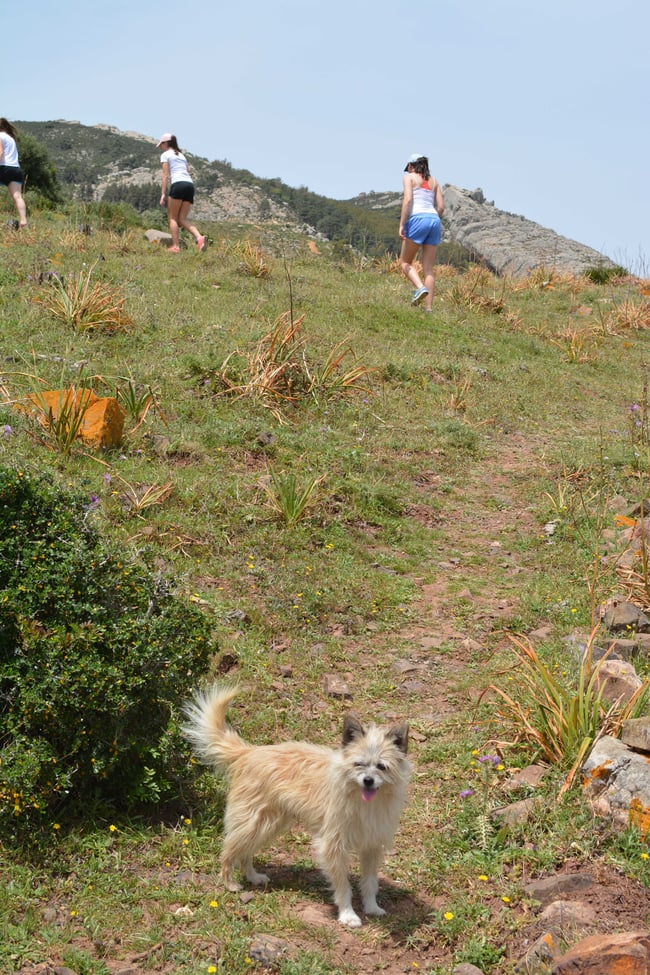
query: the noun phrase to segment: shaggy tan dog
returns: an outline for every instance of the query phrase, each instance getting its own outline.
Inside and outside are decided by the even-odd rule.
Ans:
[[[362,906],[367,915],[382,915],[386,912],[377,904],[378,872],[386,850],[391,846],[405,800],[411,769],[407,756],[408,728],[407,724],[386,728],[370,725],[365,728],[353,714],[345,717],[341,748],[337,750],[304,742],[287,742],[263,746],[250,745],[225,723],[226,708],[238,689],[216,686],[197,694],[185,710],[187,721],[183,730],[200,758],[228,775],[229,787],[225,814],[221,869],[223,881],[229,889],[241,889],[234,879],[234,868],[241,867],[247,879],[255,885],[268,883],[268,877],[253,867],[253,856],[296,823],[312,834],[317,860],[332,886],[340,923],[355,928],[362,923],[352,906],[352,891],[348,875],[351,853],[356,853],[360,860]]]

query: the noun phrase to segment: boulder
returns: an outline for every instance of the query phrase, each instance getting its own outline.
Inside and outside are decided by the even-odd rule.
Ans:
[[[616,825],[625,828],[631,823],[635,824],[645,836],[650,828],[650,763],[647,755],[634,751],[621,741],[611,736],[603,736],[594,746],[582,767],[584,788],[597,813],[611,816]]]
[[[631,602],[619,597],[613,597],[599,607],[599,618],[606,628],[613,632],[620,631],[650,631],[650,620],[642,610]]]
[[[149,229],[144,234],[145,238],[151,243],[163,243],[168,244],[172,242],[172,237],[170,233],[153,229]]]
[[[50,411],[53,419],[58,420],[64,410],[85,410],[79,427],[78,438],[87,446],[95,449],[117,446],[121,442],[126,412],[114,397],[99,397],[90,389],[69,387],[68,389],[43,391],[36,394],[28,394],[24,401],[15,405],[16,410],[34,415],[42,426],[46,427],[48,422],[43,413],[44,408]]]
[[[650,961],[650,931],[602,935],[595,935],[584,939],[555,961],[551,975],[646,975]]]
[[[615,702],[628,703],[640,689],[643,685],[643,681],[639,678],[634,667],[628,661],[608,658],[598,664],[595,686],[597,690],[602,690],[602,696],[604,701],[609,704],[614,704]]]

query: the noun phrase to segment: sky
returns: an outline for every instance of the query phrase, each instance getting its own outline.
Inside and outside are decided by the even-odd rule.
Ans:
[[[490,0],[435,0],[427,5],[384,0],[285,0],[226,3],[221,0],[114,0],[110,4],[95,0],[31,0],[26,9],[11,3],[2,15],[3,46],[0,114],[12,120],[43,121],[57,119],[109,125],[155,137],[171,130],[188,151],[331,197],[346,200],[364,191],[400,191],[405,160],[414,152],[427,155],[437,180],[471,190],[480,187],[497,208],[520,215],[601,252],[638,273],[650,276],[650,57],[650,4],[645,0]]]

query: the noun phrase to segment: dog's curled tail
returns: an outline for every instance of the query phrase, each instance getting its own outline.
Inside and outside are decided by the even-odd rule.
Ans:
[[[238,687],[226,687],[215,684],[210,688],[195,692],[193,700],[187,703],[183,710],[186,720],[181,729],[183,734],[191,744],[197,756],[203,761],[223,770],[250,748],[237,733],[226,724],[225,715],[229,703],[238,693]]]

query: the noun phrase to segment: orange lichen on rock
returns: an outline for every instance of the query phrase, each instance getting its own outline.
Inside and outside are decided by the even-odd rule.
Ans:
[[[587,771],[583,778],[583,786],[587,787],[589,783],[595,780],[604,780],[608,779],[611,773],[611,765],[608,761]]]
[[[646,837],[650,831],[650,807],[644,805],[637,796],[631,800],[629,808],[629,818],[630,824],[638,829],[642,838]]]

